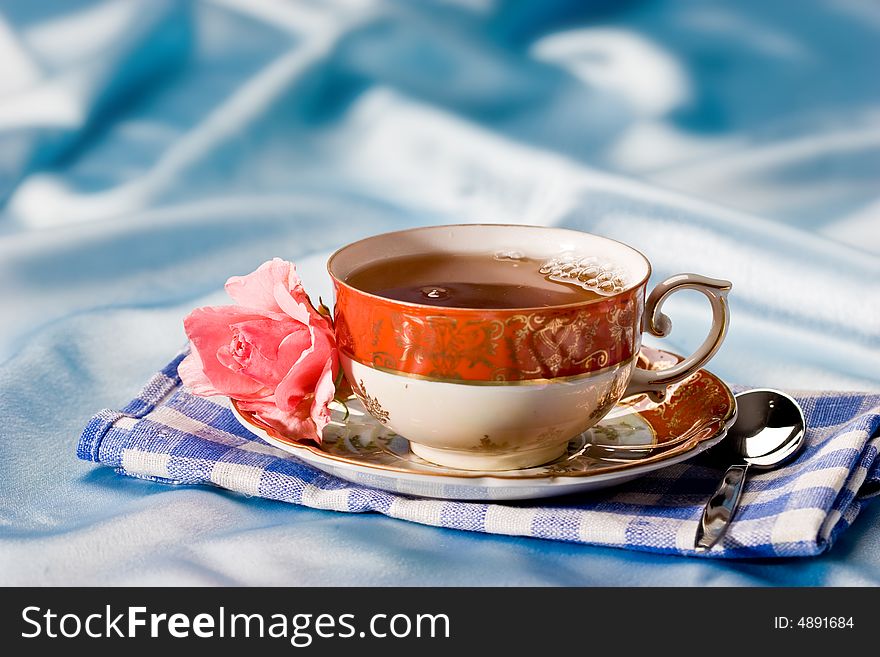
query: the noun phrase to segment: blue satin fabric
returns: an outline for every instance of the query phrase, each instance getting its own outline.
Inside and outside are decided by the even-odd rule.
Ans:
[[[181,319],[193,306],[223,302],[222,282],[276,255],[296,261],[311,294],[330,298],[324,261],[336,247],[365,235],[416,225],[478,221],[570,226],[624,240],[648,254],[656,281],[682,270],[733,280],[731,333],[711,369],[731,382],[802,389],[880,389],[880,93],[874,64],[880,55],[880,13],[871,1],[806,3],[794,11],[781,2],[440,1],[335,3],[247,1],[5,2],[0,10],[0,270],[4,310],[0,330],[0,580],[3,584],[576,585],[880,585],[880,505],[870,505],[829,554],[814,559],[776,562],[711,562],[429,528],[380,517],[321,512],[204,489],[174,488],[126,478],[75,459],[77,434],[94,410],[122,405],[184,343]],[[666,305],[676,329],[663,346],[686,353],[700,342],[709,320],[702,300],[683,294]]]

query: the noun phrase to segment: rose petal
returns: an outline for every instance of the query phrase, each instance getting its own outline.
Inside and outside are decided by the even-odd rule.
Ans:
[[[214,387],[204,373],[204,367],[199,356],[197,351],[193,349],[183,360],[178,367],[178,373],[185,387],[193,394],[206,397],[223,394]]]
[[[232,370],[219,361],[217,357],[221,349],[228,346],[232,338],[232,325],[245,321],[263,319],[262,315],[256,313],[252,310],[240,308],[235,306],[197,308],[184,319],[184,327],[187,334],[202,366],[202,372],[214,390],[222,394],[238,399],[251,399],[266,396],[265,386],[247,375]],[[196,361],[192,361],[185,370],[193,381],[197,380],[195,376],[190,376]],[[204,388],[203,380],[200,387]]]
[[[280,432],[284,435],[297,440],[309,439],[317,442],[321,442],[321,436],[309,412],[309,399],[291,412],[281,411],[274,402],[270,401],[242,403],[238,406],[243,410],[251,412],[259,419]]]
[[[310,328],[284,315],[285,321],[250,321],[235,325],[240,338],[252,346],[249,356],[245,361],[241,361],[241,372],[273,389],[287,376],[304,351],[310,347],[311,339]]]
[[[302,290],[300,280],[293,264],[278,258],[264,263],[255,271],[245,276],[233,276],[228,279],[225,288],[230,297],[241,305],[274,312],[282,312],[281,308],[275,300],[275,284],[281,284],[285,290],[290,290],[298,287]]]
[[[315,388],[314,397],[311,408],[310,415],[316,427],[317,434],[321,437],[324,428],[330,422],[331,416],[329,405],[335,395],[335,380],[338,367],[338,359],[334,358],[326,364],[325,368],[321,375]]]
[[[299,359],[277,386],[275,392],[276,404],[284,411],[291,411],[294,407],[298,406],[305,396],[313,393],[327,364],[338,360],[335,343],[331,332],[312,325],[309,330],[313,342],[311,346],[302,352]]]
[[[307,297],[304,294],[298,295],[306,298],[298,299],[281,283],[276,283],[273,291],[276,304],[288,315],[298,321],[306,325],[310,324],[311,317],[309,311],[310,304]]]

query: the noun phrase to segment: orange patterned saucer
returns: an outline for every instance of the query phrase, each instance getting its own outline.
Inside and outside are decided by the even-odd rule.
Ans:
[[[357,400],[350,400],[347,420],[342,409],[334,409],[334,421],[326,428],[323,444],[301,443],[264,425],[232,404],[232,412],[246,428],[270,444],[290,453],[319,469],[352,482],[394,492],[425,497],[467,500],[505,500],[541,498],[593,490],[629,481],[644,474],[686,460],[707,449],[722,439],[735,419],[736,405],[732,392],[719,378],[704,369],[671,387],[664,402],[656,404],[642,395],[622,401],[596,426],[571,440],[566,454],[551,463],[531,468],[496,472],[478,472],[451,468],[430,463],[413,454],[406,439],[393,433],[365,412]],[[682,360],[677,355],[643,346],[639,355],[641,367],[658,370],[667,368]]]

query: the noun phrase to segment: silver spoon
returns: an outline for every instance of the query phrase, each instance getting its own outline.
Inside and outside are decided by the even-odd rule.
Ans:
[[[717,489],[705,507],[696,535],[695,546],[696,551],[707,551],[722,539],[733,519],[749,469],[767,470],[777,466],[792,458],[802,446],[806,427],[803,412],[797,402],[789,396],[779,391],[767,389],[756,389],[737,395],[737,418],[728,435],[717,448],[725,457],[735,459],[734,464],[729,467]]]

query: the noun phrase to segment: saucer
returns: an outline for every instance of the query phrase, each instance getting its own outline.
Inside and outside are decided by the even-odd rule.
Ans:
[[[496,472],[461,470],[433,464],[413,454],[406,439],[391,432],[367,413],[356,399],[347,402],[348,417],[341,405],[333,408],[333,421],[324,429],[323,443],[297,442],[295,437],[285,436],[231,404],[232,413],[244,427],[266,442],[289,453],[323,471],[351,482],[405,495],[458,500],[510,500],[543,498],[594,490],[626,482],[648,473],[689,459],[720,441],[736,418],[736,404],[732,392],[719,378],[704,369],[670,387],[665,400],[658,404],[641,395],[621,401],[598,425],[570,440],[566,454],[551,463],[525,469]],[[642,346],[638,366],[648,369],[665,369],[680,361],[681,357],[671,353]]]

